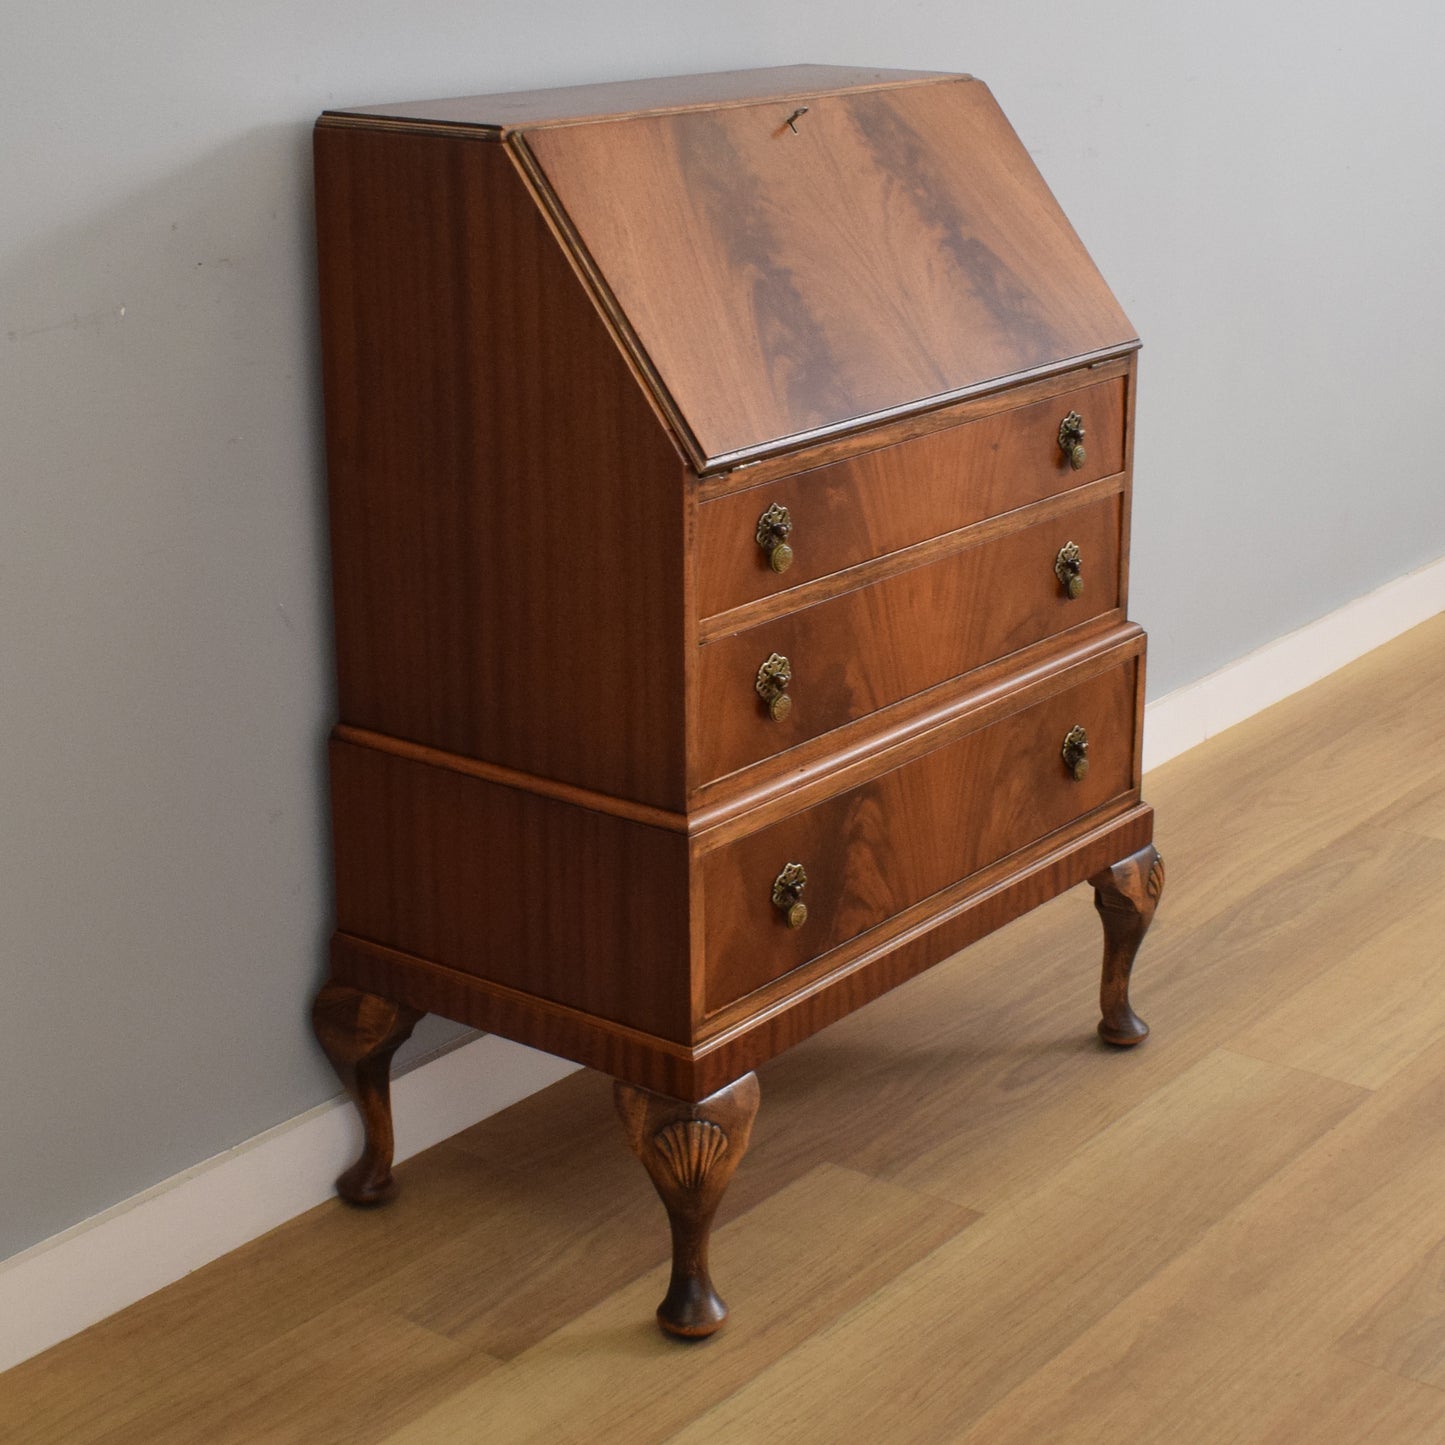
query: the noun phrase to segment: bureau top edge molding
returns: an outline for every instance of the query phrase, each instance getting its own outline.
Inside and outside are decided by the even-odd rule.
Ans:
[[[495,143],[520,130],[587,123],[629,116],[664,115],[694,110],[719,109],[774,101],[803,100],[862,91],[973,79],[964,73],[803,64],[739,71],[698,73],[584,85],[325,109],[317,125],[398,128],[464,133]]]

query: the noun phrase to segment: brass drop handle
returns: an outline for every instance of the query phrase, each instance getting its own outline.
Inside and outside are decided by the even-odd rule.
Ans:
[[[756,679],[756,691],[767,707],[772,719],[780,722],[787,718],[792,709],[792,699],[786,694],[793,677],[789,658],[773,652],[759,668]]]
[[[1078,599],[1084,590],[1081,549],[1077,543],[1070,540],[1057,553],[1054,565],[1054,573],[1070,599]]]
[[[767,508],[759,519],[755,535],[758,546],[762,549],[772,569],[778,573],[786,572],[794,560],[794,552],[787,540],[791,533],[793,525],[789,510],[785,505],[774,503]]]
[[[1085,728],[1080,725],[1074,725],[1065,736],[1061,751],[1063,760],[1076,781],[1084,781],[1089,769],[1088,740]]]
[[[803,865],[796,863],[787,863],[775,880],[772,889],[772,903],[781,912],[789,928],[799,928],[806,922],[808,914],[807,906],[802,900],[801,896],[807,883],[807,876]]]
[[[1083,443],[1085,435],[1083,419],[1079,413],[1071,410],[1060,423],[1058,434],[1058,444],[1073,470],[1079,470],[1086,464],[1086,453]]]

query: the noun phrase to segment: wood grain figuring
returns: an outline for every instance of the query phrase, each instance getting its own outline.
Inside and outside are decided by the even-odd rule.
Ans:
[[[397,122],[474,127],[500,134],[512,128],[566,123],[630,112],[642,113],[725,106],[768,98],[791,99],[819,94],[958,78],[939,72],[815,65],[796,65],[689,75],[349,108],[324,113],[335,120],[377,118]]]
[[[1172,878],[1140,965],[1157,1041],[1119,1056],[1094,1037],[1093,907],[1079,887],[772,1062],[761,1073],[767,1105],[720,1211],[711,1249],[735,1316],[710,1345],[687,1351],[656,1335],[648,1315],[667,1284],[666,1237],[637,1226],[657,1205],[616,1131],[609,1081],[584,1070],[400,1166],[402,1203],[379,1213],[327,1203],[0,1377],[0,1429],[29,1445],[263,1438],[281,1445],[476,1439],[480,1420],[495,1439],[607,1442],[749,1440],[727,1403],[747,1394],[758,1439],[963,1439],[971,1444],[1249,1441],[1269,1445],[1436,1445],[1445,1433],[1441,1196],[1445,1196],[1445,1047],[1413,1020],[1445,1015],[1423,943],[1438,920],[1445,799],[1445,616],[1149,774]],[[1288,1006],[1292,1044],[1308,1038],[1314,997],[1322,1051],[1341,1034],[1342,978],[1357,958],[1398,1006],[1361,1012],[1350,1067],[1370,1061],[1368,1085],[1237,1053],[1257,1022]]]
[[[872,417],[952,396],[1048,364],[1134,345],[1134,333],[985,86],[966,80],[819,97],[793,135],[782,103],[639,117],[528,132],[523,137],[689,432],[682,438],[696,466],[706,471]]]
[[[318,128],[317,213],[341,722],[664,808],[683,806],[683,691],[655,680],[686,676],[685,500],[680,459],[503,150],[432,136]]]
[[[698,607],[705,618],[760,598],[784,594],[808,582],[1122,471],[1124,454],[1124,380],[1064,390],[1056,397],[793,475],[768,485],[704,503],[697,515]],[[772,505],[785,505],[791,514],[794,561],[784,574],[773,571],[755,539],[759,517]],[[1086,466],[1073,471],[1057,444],[1058,423],[1070,409],[1081,413],[1088,429]]]
[[[331,763],[338,930],[633,1027],[680,1040],[688,1039],[687,841],[682,836],[376,750],[333,741]]]
[[[701,713],[695,760],[699,786],[1035,643],[1097,618],[1117,607],[1121,505],[1117,494],[837,597],[702,647],[697,687],[711,705]],[[754,686],[761,664],[774,653],[791,662],[790,713],[775,720]],[[1055,573],[1056,554],[1071,540],[1083,549],[1085,588],[1082,597],[1071,599]]]
[[[1129,792],[1136,733],[1134,668],[1126,665],[884,774],[873,781],[708,855],[702,865],[707,927],[706,1001],[709,1014],[988,864]],[[806,868],[808,919],[801,928],[789,928],[769,897],[773,879],[788,862],[799,862]],[[1071,776],[1059,753],[1064,736],[1075,723],[1088,728],[1092,767],[1082,783]]]

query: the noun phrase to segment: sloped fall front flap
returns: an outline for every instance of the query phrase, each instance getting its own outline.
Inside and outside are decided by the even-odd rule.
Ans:
[[[969,78],[948,78],[884,88],[629,117],[524,129],[510,140],[543,183],[570,239],[594,271],[619,328],[700,469],[712,470],[1084,357],[1130,348],[1136,334],[985,85]]]

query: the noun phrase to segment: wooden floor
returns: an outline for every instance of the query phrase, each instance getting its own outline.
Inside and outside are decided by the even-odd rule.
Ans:
[[[735,1313],[724,1333],[700,1346],[664,1341],[650,1321],[665,1284],[664,1217],[613,1116],[608,1081],[580,1073],[404,1165],[398,1203],[373,1214],[327,1204],[0,1378],[0,1439],[24,1442],[307,1442],[987,1442],[1445,1442],[1445,618],[1440,618],[1149,776],[1170,882],[1136,974],[1135,1002],[1155,1033],[1134,1053],[1109,1052],[1093,1036],[1099,934],[1088,889],[1076,890],[761,1070],[763,1110],[714,1236],[714,1275]]]

